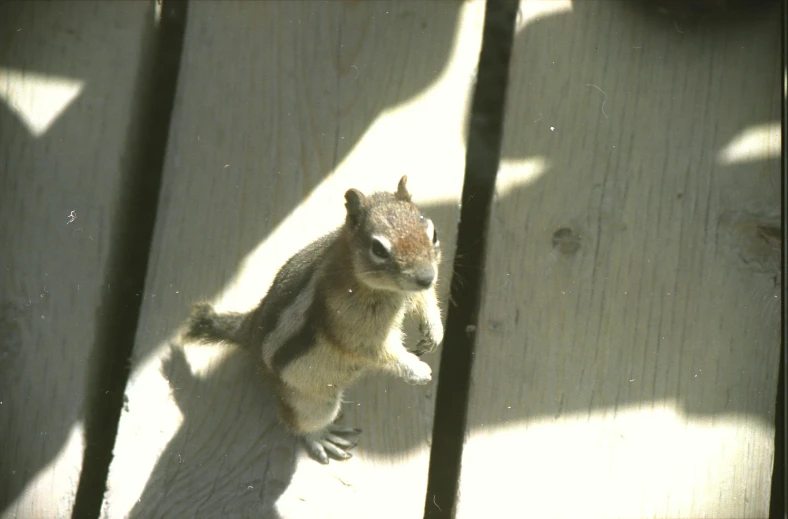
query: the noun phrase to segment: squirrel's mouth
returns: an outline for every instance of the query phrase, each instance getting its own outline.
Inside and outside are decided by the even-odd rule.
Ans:
[[[434,274],[429,275],[425,274],[420,275],[416,274],[417,275],[409,275],[401,279],[398,284],[402,290],[409,292],[418,292],[430,289],[434,286],[436,279],[436,275]]]

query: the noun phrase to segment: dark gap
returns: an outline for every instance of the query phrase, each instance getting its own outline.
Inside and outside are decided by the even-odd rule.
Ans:
[[[185,1],[164,0],[161,6],[161,17],[158,28],[149,25],[143,38],[142,56],[135,92],[135,98],[124,156],[119,158],[123,165],[122,185],[114,216],[114,225],[104,284],[107,288],[96,312],[97,331],[90,361],[85,412],[85,452],[72,515],[76,519],[94,519],[99,517],[128,377],[155,223],[167,142],[185,30],[187,6]]]
[[[788,141],[786,134],[786,126],[788,122],[788,108],[785,97],[781,98],[782,118],[782,151],[781,163],[783,175],[781,179],[781,198],[782,213],[781,223],[782,227],[781,234],[782,273],[779,277],[781,287],[781,343],[777,395],[775,407],[775,447],[770,502],[770,519],[784,519],[786,515],[786,484],[785,475],[786,461],[785,442],[786,420],[786,364],[786,345],[784,328],[788,320],[788,306],[786,306],[786,296],[784,280],[784,274],[788,266],[785,248],[786,239],[788,235],[785,207],[788,200],[788,161],[786,161],[785,152]],[[788,8],[783,1],[782,10],[782,59],[783,71],[788,70],[788,12]]]
[[[425,518],[448,518],[454,516],[467,414],[469,390],[478,316],[481,304],[487,227],[501,151],[505,100],[518,4],[516,0],[486,0],[482,43],[472,104],[458,235],[445,337],[440,363],[425,509]]]

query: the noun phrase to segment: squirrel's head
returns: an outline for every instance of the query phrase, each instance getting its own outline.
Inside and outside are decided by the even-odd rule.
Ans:
[[[434,224],[411,201],[411,196],[406,187],[407,176],[402,176],[395,193],[381,192],[366,196],[356,189],[350,189],[345,194],[347,214],[345,226],[352,242],[352,254],[354,271],[359,280],[372,288],[405,292],[425,290],[433,286],[437,279],[438,267],[441,257],[440,245]]]

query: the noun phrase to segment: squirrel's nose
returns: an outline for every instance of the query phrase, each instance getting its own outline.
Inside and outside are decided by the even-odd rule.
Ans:
[[[415,281],[418,286],[425,288],[429,288],[433,283],[436,277],[434,268],[429,265],[422,267],[418,268],[415,273]]]

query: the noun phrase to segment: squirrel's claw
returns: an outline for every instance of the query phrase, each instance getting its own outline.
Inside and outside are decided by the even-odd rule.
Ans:
[[[435,351],[437,347],[438,343],[430,339],[425,337],[418,341],[416,346],[412,352],[419,357],[426,353],[431,353]]]
[[[329,464],[329,457],[338,460],[346,460],[352,457],[352,454],[348,451],[357,445],[358,439],[357,437],[361,430],[342,426],[332,425],[326,429],[318,433],[303,438],[304,445],[309,455],[317,461],[323,464]],[[341,437],[340,435],[356,436],[355,441]]]

